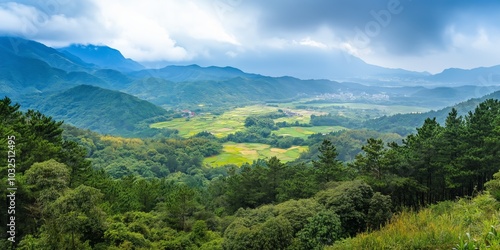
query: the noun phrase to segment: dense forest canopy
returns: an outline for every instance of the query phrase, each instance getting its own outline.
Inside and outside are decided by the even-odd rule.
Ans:
[[[457,197],[473,196],[488,186],[493,194],[499,185],[491,180],[500,168],[500,102],[489,98],[463,117],[453,108],[442,125],[436,119],[428,118],[417,131],[397,143],[369,137],[361,146],[354,138],[374,132],[341,132],[324,135],[316,134],[307,139],[312,149],[294,162],[284,163],[274,156],[241,166],[229,165],[217,168],[206,166],[202,163],[202,158],[221,152],[221,141],[207,133],[201,133],[188,139],[178,138],[137,139],[108,136],[67,126],[31,109],[21,113],[19,104],[13,104],[8,97],[0,101],[0,154],[6,156],[15,150],[15,163],[2,165],[2,173],[15,172],[15,209],[15,235],[1,240],[1,249],[303,249],[318,249],[366,231],[379,229],[394,215],[408,208],[419,209],[441,201],[453,200]],[[268,134],[265,130],[276,129],[267,117],[253,117],[246,120],[247,133]],[[8,175],[2,175],[2,204],[10,203]],[[345,143],[351,141],[351,147],[359,146],[353,158],[346,158]],[[6,225],[12,221],[8,209],[1,209],[0,223]]]

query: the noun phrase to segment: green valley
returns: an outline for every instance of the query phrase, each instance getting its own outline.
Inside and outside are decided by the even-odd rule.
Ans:
[[[192,117],[176,118],[169,121],[154,123],[150,128],[161,129],[165,128],[178,130],[181,137],[187,138],[195,136],[200,133],[207,132],[213,135],[217,138],[221,139],[237,132],[241,132],[245,130],[245,119],[251,116],[264,116],[280,110],[278,107],[263,105],[253,105],[233,109],[218,115],[213,115],[209,113],[203,114],[196,114]],[[301,152],[307,151],[308,146],[296,145],[285,148],[279,148],[269,145],[261,143],[245,143],[223,142],[223,148],[221,154],[205,158],[204,163],[214,166],[221,166],[227,164],[233,164],[240,165],[244,163],[250,163],[256,160],[268,158],[274,156],[285,162],[291,161],[297,159]],[[325,133],[335,132],[346,128],[338,126],[297,127],[292,126],[279,128],[271,133],[280,137],[294,137],[305,139],[309,136],[316,133]],[[292,124],[298,123],[303,124],[309,123],[311,114],[321,115],[323,112],[298,109],[287,110],[289,116],[281,117],[273,120],[277,123],[284,122]]]

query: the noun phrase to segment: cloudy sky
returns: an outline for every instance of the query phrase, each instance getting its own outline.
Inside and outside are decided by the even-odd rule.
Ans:
[[[470,68],[500,64],[500,0],[443,0],[439,1],[425,0],[126,0],[26,0],[9,1],[0,0],[0,35],[11,35],[36,40],[51,46],[60,47],[74,43],[107,45],[119,49],[125,56],[152,66],[162,66],[166,64],[177,64],[182,65],[196,63],[201,65],[234,66],[250,72],[272,75],[291,75],[306,78],[329,77],[325,71],[353,55],[368,63],[388,67],[435,73],[451,67]]]

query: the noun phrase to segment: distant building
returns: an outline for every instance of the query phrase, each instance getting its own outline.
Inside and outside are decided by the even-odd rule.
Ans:
[[[196,115],[195,112],[188,110],[182,110],[181,112],[183,117],[186,117],[191,118],[195,116]]]

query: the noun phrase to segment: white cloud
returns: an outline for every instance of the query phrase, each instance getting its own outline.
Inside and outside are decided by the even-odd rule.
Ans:
[[[38,32],[37,22],[43,21],[42,20],[39,13],[36,8],[29,6],[12,2],[5,3],[0,3],[0,32],[12,35],[16,35],[21,36],[32,35]]]
[[[307,38],[303,38],[300,42],[297,42],[301,45],[313,47],[323,49],[325,49],[329,47],[323,43],[316,41],[313,40],[309,37],[305,37]]]
[[[203,7],[200,2],[192,1],[158,1],[152,0],[140,1],[127,1],[111,0],[95,2],[101,10],[106,26],[117,33],[108,44],[120,50],[127,56],[139,61],[158,61],[162,60],[175,61],[189,60],[204,52],[195,50],[205,48],[188,48],[189,44],[178,44],[174,37],[181,37],[188,40],[198,40],[197,44],[202,40],[219,42],[238,45],[238,42],[234,36],[225,31],[215,15]]]

